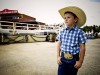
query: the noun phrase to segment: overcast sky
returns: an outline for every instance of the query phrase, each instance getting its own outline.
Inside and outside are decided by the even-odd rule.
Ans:
[[[60,15],[59,16],[58,10],[64,7],[71,6],[77,6],[83,9],[87,16],[87,21],[85,25],[100,25],[100,0],[0,0],[0,11],[4,9],[18,10],[19,13],[25,14],[36,18],[37,21],[43,22],[47,24],[54,24],[63,23],[64,21]]]

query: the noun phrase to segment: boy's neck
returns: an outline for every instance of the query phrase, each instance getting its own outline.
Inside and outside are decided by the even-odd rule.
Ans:
[[[71,28],[70,29],[74,27],[76,25],[71,25],[73,26],[67,26],[67,28]]]

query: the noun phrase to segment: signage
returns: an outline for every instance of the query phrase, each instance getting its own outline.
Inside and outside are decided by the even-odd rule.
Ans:
[[[1,11],[0,10],[0,14],[7,14],[14,13],[18,13],[18,10],[13,10],[5,9]]]

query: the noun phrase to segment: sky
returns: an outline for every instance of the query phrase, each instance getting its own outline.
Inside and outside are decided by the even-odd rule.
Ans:
[[[19,13],[25,14],[36,18],[36,21],[45,22],[43,23],[50,24],[55,24],[64,23],[64,21],[62,17],[60,15],[58,11],[59,9],[69,6],[77,6],[83,9],[86,14],[87,18],[87,20],[85,24],[86,25],[100,25],[100,8],[99,10],[100,4],[100,0],[0,0],[0,11],[2,11],[4,9],[18,10]]]

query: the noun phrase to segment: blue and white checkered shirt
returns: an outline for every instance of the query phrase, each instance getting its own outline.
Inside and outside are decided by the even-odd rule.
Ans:
[[[70,29],[66,28],[65,28],[61,30],[57,38],[58,38],[59,41],[61,41],[61,47],[60,45],[61,51],[62,52],[69,53],[74,55],[75,54],[79,53],[80,51],[80,44],[85,43],[86,43],[86,38],[85,34],[82,29],[78,28],[76,26]]]

